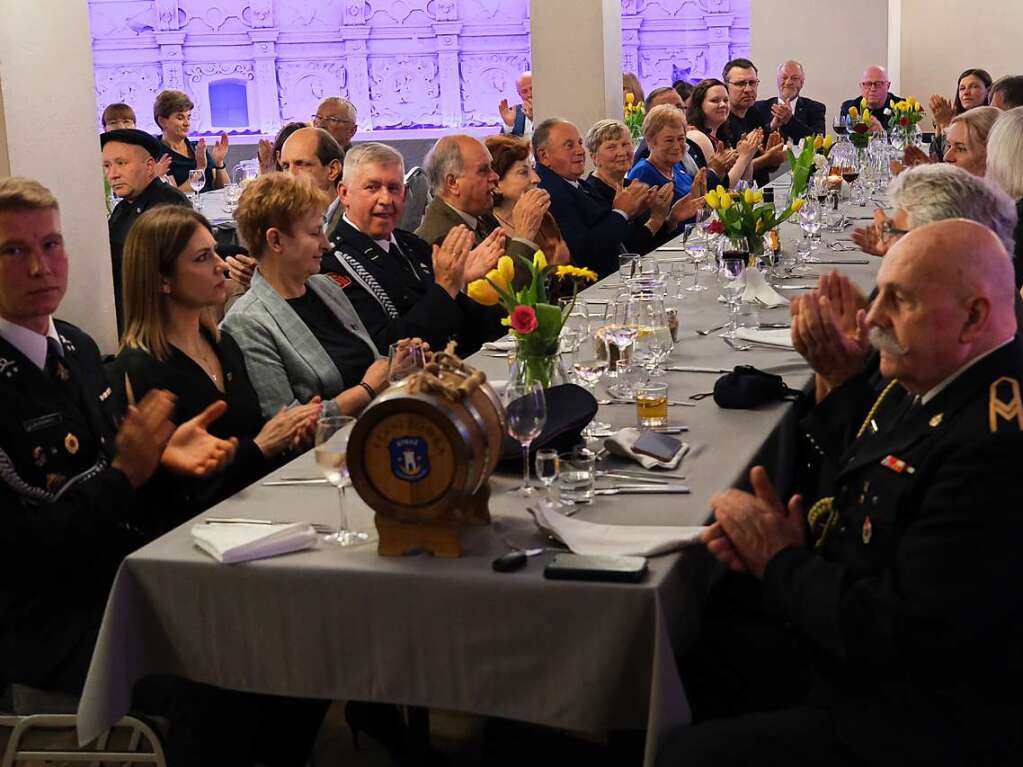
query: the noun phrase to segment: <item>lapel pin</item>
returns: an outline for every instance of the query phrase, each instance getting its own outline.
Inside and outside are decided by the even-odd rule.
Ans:
[[[870,517],[868,516],[864,519],[861,536],[863,544],[869,544],[872,537],[872,523]]]
[[[897,473],[906,473],[911,474],[915,472],[915,468],[893,455],[890,454],[881,460],[881,465]]]
[[[46,455],[45,450],[40,446],[38,446],[33,449],[32,455],[34,464],[40,468],[44,466],[46,462]]]
[[[73,433],[69,432],[64,439],[64,445],[69,454],[73,455],[77,454],[79,447],[79,440]]]
[[[930,427],[935,428],[939,426],[942,422],[943,418],[943,413],[939,413],[932,417],[929,421]]]

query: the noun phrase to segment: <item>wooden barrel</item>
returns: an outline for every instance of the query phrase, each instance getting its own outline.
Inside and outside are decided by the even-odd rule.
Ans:
[[[374,401],[359,418],[348,442],[348,457],[352,484],[363,500],[380,515],[401,523],[443,522],[472,523],[470,498],[483,490],[499,459],[506,426],[505,411],[500,399],[489,384],[483,383],[459,401],[452,401],[440,393],[411,391],[407,385],[392,386]],[[456,387],[465,377],[459,372],[445,371],[439,375],[443,383]]]

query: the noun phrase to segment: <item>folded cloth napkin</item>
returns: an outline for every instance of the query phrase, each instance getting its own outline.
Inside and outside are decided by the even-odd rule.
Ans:
[[[513,351],[516,347],[516,340],[510,337],[505,337],[495,341],[485,342],[482,347],[484,350],[495,351]]]
[[[775,307],[788,304],[789,300],[781,295],[768,284],[760,270],[751,268],[745,271],[746,286],[740,300],[744,302],[755,302],[767,307]]]
[[[636,453],[631,448],[640,437],[642,432],[638,429],[633,427],[627,427],[620,430],[605,440],[604,445],[610,453],[621,457],[633,459],[647,469],[661,468],[666,469],[673,469],[677,467],[689,448],[688,444],[683,442],[678,450],[669,462],[663,462],[650,456]]]
[[[200,523],[194,525],[191,532],[194,544],[220,562],[229,564],[269,557],[313,547],[318,537],[310,523],[301,522],[290,524]]]
[[[735,332],[734,337],[738,340],[747,341],[762,345],[773,346],[782,349],[794,349],[791,337],[791,331],[788,329],[768,329],[746,328],[738,328]]]
[[[654,556],[677,550],[687,543],[696,542],[705,527],[615,525],[597,524],[566,516],[552,509],[545,509],[539,504],[531,509],[539,526],[552,532],[575,553],[581,555],[644,556]]]

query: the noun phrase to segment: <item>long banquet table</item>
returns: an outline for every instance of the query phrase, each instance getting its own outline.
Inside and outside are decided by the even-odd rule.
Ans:
[[[649,575],[639,584],[550,581],[541,576],[549,553],[532,558],[525,569],[508,575],[493,572],[490,561],[508,550],[507,539],[522,547],[544,545],[521,500],[503,493],[519,479],[513,472],[492,478],[492,526],[466,531],[463,558],[378,557],[373,543],[350,549],[325,547],[241,565],[222,566],[191,545],[190,521],[127,557],[115,579],[79,710],[79,734],[84,743],[128,712],[133,682],[148,674],[169,673],[232,689],[292,696],[379,701],[480,713],[586,732],[647,728],[646,764],[652,764],[666,732],[689,721],[689,710],[674,657],[695,639],[712,564],[700,546],[649,560]],[[609,524],[704,525],[712,493],[739,483],[792,408],[787,402],[750,410],[723,410],[707,397],[692,407],[671,407],[671,423],[687,425],[691,450],[675,473],[685,475],[691,494],[603,497],[578,512],[577,518]],[[701,337],[694,330],[720,324],[726,316],[711,274],[703,278],[712,289],[681,300],[679,340],[668,364],[729,368],[741,363],[782,372],[790,386],[803,387],[810,373],[794,352],[758,349],[733,352],[716,333]],[[324,486],[267,487],[257,483],[209,511],[207,515],[336,523],[336,491]],[[672,400],[711,390],[716,376],[700,373],[667,373]],[[839,267],[864,289],[870,289],[879,261],[864,265],[815,267],[817,273]],[[372,513],[350,489],[346,505],[353,525],[372,531]],[[599,417],[618,427],[635,424],[635,406],[601,406]],[[299,457],[271,476],[317,476],[311,452]],[[479,353],[469,360],[493,378],[507,378],[506,360]],[[784,244],[793,248],[799,228],[788,222],[781,230]],[[761,321],[785,321],[788,310],[761,310]],[[868,208],[844,207],[856,226],[869,216]],[[598,283],[583,296],[608,299],[615,293]],[[862,253],[822,250],[823,258],[857,258]],[[665,248],[657,258],[677,258],[683,254]],[[825,235],[825,243],[849,237],[846,232]]]

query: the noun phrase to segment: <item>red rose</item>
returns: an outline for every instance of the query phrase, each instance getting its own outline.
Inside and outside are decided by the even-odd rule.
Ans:
[[[712,234],[723,234],[725,230],[723,223],[719,220],[715,219],[707,227],[708,231]]]
[[[523,305],[517,305],[510,315],[510,324],[513,330],[520,334],[528,334],[532,332],[537,328],[538,324],[537,318],[534,310],[531,306]]]
[[[904,127],[909,125],[909,118],[904,116],[899,119],[899,124]]]
[[[869,129],[869,125],[859,122],[852,124],[852,130],[856,133],[866,133]]]

